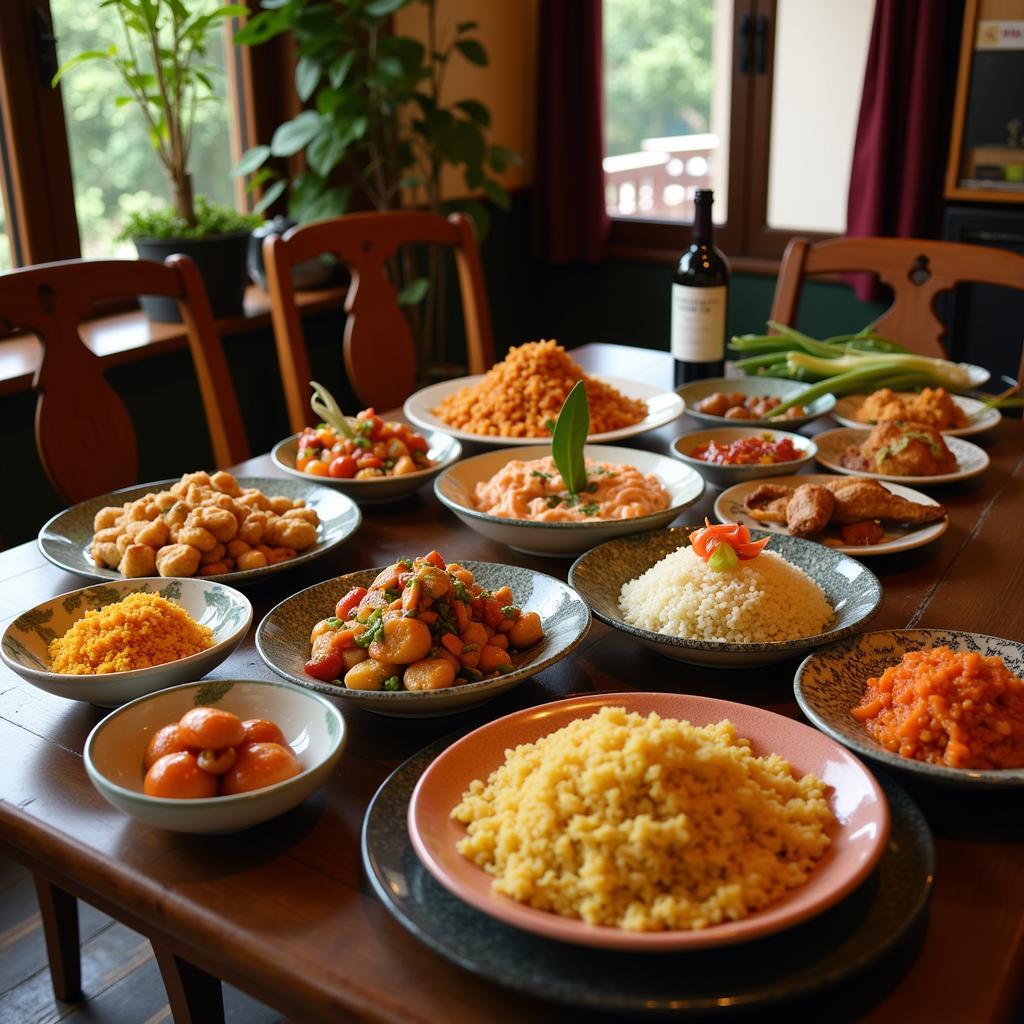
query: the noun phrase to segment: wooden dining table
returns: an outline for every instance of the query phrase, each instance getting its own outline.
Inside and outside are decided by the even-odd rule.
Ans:
[[[0,665],[0,848],[35,873],[58,996],[72,994],[78,986],[74,899],[83,899],[141,932],[153,943],[176,1021],[221,1020],[220,980],[227,981],[295,1019],[430,1024],[593,1020],[593,1016],[499,987],[452,964],[405,931],[374,894],[360,860],[360,823],[375,791],[398,764],[434,740],[525,707],[585,692],[668,691],[713,696],[799,717],[792,693],[796,659],[760,668],[720,670],[671,662],[595,619],[587,637],[570,656],[483,707],[449,717],[418,719],[385,718],[342,704],[350,738],[330,781],[303,805],[277,820],[230,837],[176,834],[141,824],[105,803],[85,776],[83,742],[106,711],[43,693]],[[915,936],[843,987],[779,1012],[786,1018],[900,1022],[1009,1022],[1024,1014],[1024,802],[1020,791],[991,794],[938,788],[900,778],[928,819],[937,852],[932,903]],[[1005,419],[996,430],[971,440],[987,449],[992,464],[980,478],[926,489],[948,507],[950,522],[946,534],[919,549],[866,560],[884,586],[884,604],[869,628],[949,627],[1024,640],[1024,421]],[[275,679],[254,646],[255,625],[281,599],[322,579],[436,549],[447,557],[522,565],[565,579],[571,560],[526,556],[484,539],[442,508],[429,486],[393,505],[365,508],[359,532],[321,559],[271,577],[247,590],[256,614],[246,642],[212,674],[216,678]],[[46,562],[33,542],[0,553],[0,615],[3,627],[26,608],[86,584]],[[588,371],[671,387],[671,361],[665,352],[589,344],[572,353]],[[701,426],[685,418],[626,443],[665,452],[673,437]],[[682,514],[679,523],[702,523],[719,491],[709,486],[701,500]],[[267,455],[235,467],[242,476],[280,476]],[[743,972],[744,949],[735,948],[735,971]]]

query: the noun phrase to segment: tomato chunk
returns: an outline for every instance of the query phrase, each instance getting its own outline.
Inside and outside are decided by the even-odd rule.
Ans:
[[[337,603],[335,612],[336,617],[344,621],[348,618],[351,612],[356,608],[367,592],[367,589],[363,587],[354,587],[341,599]]]

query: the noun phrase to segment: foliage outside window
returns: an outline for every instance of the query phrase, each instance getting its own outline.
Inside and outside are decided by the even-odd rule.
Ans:
[[[144,40],[133,33],[130,48],[120,17],[139,18],[143,7],[165,13],[169,0],[126,0],[90,5],[77,0],[50,0],[62,66],[78,57],[82,61],[61,79],[83,256],[135,255],[132,247],[118,241],[123,232],[132,233],[133,219],[167,208],[168,170],[156,154],[154,138],[133,96],[140,90],[155,98],[156,86]],[[190,167],[197,191],[214,203],[230,208],[235,197],[231,177],[230,126],[231,110],[224,83],[225,41],[221,14],[205,25],[202,45],[194,60],[199,72],[194,98],[183,112],[191,125]],[[209,16],[224,6],[212,0],[193,0],[182,6],[190,20]],[[112,58],[130,59],[133,53],[139,63],[134,91],[129,89],[122,72]],[[148,103],[156,127],[166,134],[166,118],[162,122],[158,104]]]

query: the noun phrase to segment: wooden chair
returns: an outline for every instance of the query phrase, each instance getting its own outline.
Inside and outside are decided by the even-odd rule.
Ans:
[[[770,319],[790,325],[794,323],[804,278],[808,275],[831,273],[873,272],[894,291],[894,303],[874,324],[879,333],[922,355],[942,357],[946,355],[940,340],[945,328],[934,311],[935,296],[962,283],[984,283],[1024,290],[1024,255],[988,246],[929,240],[870,237],[843,237],[812,243],[803,238],[794,238],[786,248],[780,267]],[[1024,350],[1017,379],[1024,385]]]
[[[73,260],[18,269],[0,276],[0,331],[26,330],[38,337],[44,353],[32,386],[38,394],[36,414],[36,440],[45,471],[57,491],[72,503],[137,482],[137,450],[134,427],[123,403],[104,378],[102,361],[82,342],[77,325],[92,313],[95,303],[144,294],[168,295],[179,301],[218,468],[248,459],[249,451],[239,408],[204,287],[192,260],[177,254],[163,264],[150,261],[93,261]],[[173,417],[160,410],[168,430],[173,430]]]
[[[271,236],[264,241],[264,259],[277,347],[291,427],[296,432],[312,421],[309,399],[310,372],[292,280],[293,266],[328,253],[336,257],[352,274],[345,304],[344,360],[350,381],[361,402],[382,410],[399,406],[414,389],[416,378],[416,350],[410,326],[397,301],[397,291],[387,276],[387,263],[400,247],[412,244],[436,244],[454,249],[463,306],[470,373],[482,373],[494,362],[492,334],[481,263],[470,219],[459,212],[446,218],[425,212],[389,211],[351,214],[294,228],[280,236]]]

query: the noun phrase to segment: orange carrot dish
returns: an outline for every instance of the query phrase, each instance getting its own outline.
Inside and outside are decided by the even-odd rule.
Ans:
[[[941,648],[906,653],[898,664],[885,669],[880,677],[868,679],[865,693],[851,713],[881,745],[903,757],[962,769],[1011,769],[1024,767],[1024,682],[1009,671],[1000,657]]]
[[[402,559],[380,572],[369,588],[354,587],[340,599],[332,616],[317,623],[311,634],[312,654],[304,669],[309,676],[359,690],[433,690],[492,677],[513,670],[511,653],[533,646],[542,638],[542,625],[538,612],[524,611],[514,604],[512,590],[506,585],[491,593],[480,586],[468,569],[456,563],[446,563],[436,551],[414,560]]]

